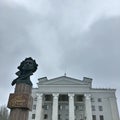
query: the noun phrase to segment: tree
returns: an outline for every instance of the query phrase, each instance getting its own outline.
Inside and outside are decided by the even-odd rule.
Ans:
[[[2,106],[0,106],[0,120],[8,120],[8,111],[6,106],[4,105]]]

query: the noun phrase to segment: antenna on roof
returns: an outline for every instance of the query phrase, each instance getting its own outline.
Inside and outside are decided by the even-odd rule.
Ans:
[[[65,63],[65,69],[64,67],[65,71],[64,75],[66,78],[67,72],[66,74],[67,69],[67,65]]]
[[[66,72],[65,71],[64,76],[66,76]]]

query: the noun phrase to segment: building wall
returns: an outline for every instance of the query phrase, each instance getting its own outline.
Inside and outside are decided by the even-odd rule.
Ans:
[[[72,86],[72,83],[67,85],[68,84],[61,84],[63,85],[58,84],[56,85],[51,83],[49,84],[44,83],[43,85],[44,81],[42,81],[43,82],[42,84],[38,84],[38,88],[34,88],[32,92],[33,100],[33,109],[29,114],[29,120],[34,120],[36,119],[32,119],[32,115],[37,113],[36,112],[35,106],[37,102],[36,94],[39,93],[43,93],[43,100],[42,113],[43,117],[41,118],[44,120],[52,120],[52,109],[53,105],[52,101],[44,101],[44,95],[50,94],[52,96],[53,93],[59,93],[59,95],[68,95],[69,93],[73,93],[75,94],[74,99],[77,95],[81,95],[85,96],[86,92],[88,94],[90,94],[91,99],[91,103],[92,115],[94,115],[96,116],[96,120],[100,120],[100,116],[104,116],[104,120],[119,120],[119,116],[117,106],[115,93],[115,89],[96,89],[92,88],[90,81],[89,84],[73,84]],[[69,120],[69,101],[59,101],[58,104],[58,119],[61,120]],[[85,97],[82,102],[77,102],[74,100],[75,101],[74,105],[75,105],[74,109],[75,113],[75,120],[85,120],[86,115],[85,108]],[[46,114],[48,115],[47,119],[44,119],[45,116],[44,115]],[[84,106],[83,107],[81,110],[80,106]],[[60,105],[62,106],[60,109]],[[48,108],[45,107],[48,106]],[[79,107],[76,107],[77,106]]]
[[[92,114],[95,115],[96,115],[97,119],[98,120],[99,120],[99,116],[102,115],[103,115],[105,120],[113,120],[112,117],[110,105],[109,98],[114,97],[114,93],[113,92],[111,93],[103,92],[105,93],[92,93],[92,98],[95,100],[91,101],[93,107],[94,106],[95,106],[95,110],[92,111]],[[99,110],[99,106],[103,106],[102,107],[103,110],[101,111]],[[100,99],[101,99],[101,101],[97,101]]]

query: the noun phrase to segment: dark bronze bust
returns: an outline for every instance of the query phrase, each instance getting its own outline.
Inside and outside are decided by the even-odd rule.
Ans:
[[[21,62],[20,66],[18,66],[19,71],[15,74],[18,76],[15,80],[13,80],[11,84],[12,84],[12,86],[19,83],[24,83],[29,85],[32,86],[32,82],[30,80],[30,76],[34,74],[33,73],[37,70],[38,63],[37,65],[35,60],[34,60],[30,57],[28,58],[27,58],[23,61]]]

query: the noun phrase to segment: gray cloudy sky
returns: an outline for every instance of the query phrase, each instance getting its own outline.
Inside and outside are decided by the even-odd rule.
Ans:
[[[120,110],[120,49],[120,0],[0,0],[0,59],[1,57],[0,64],[1,68],[0,77],[1,81],[0,88],[0,93],[1,97],[0,101],[0,105],[7,104],[7,100],[10,92],[13,92],[14,88],[10,85],[12,80],[16,77],[15,73],[20,62],[25,58],[30,56],[34,58],[37,62],[39,64],[39,68],[32,78],[35,88],[36,86],[37,78],[47,76],[48,79],[61,76],[67,71],[67,76],[80,79],[85,76],[88,77],[93,78],[93,87],[102,88],[117,88],[116,94]]]

